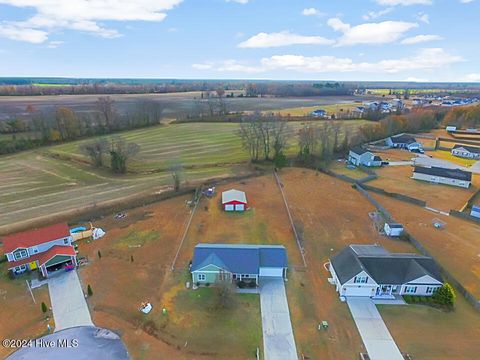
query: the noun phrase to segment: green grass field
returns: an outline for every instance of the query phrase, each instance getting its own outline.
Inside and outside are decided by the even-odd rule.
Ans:
[[[70,213],[76,209],[91,208],[112,200],[122,200],[140,193],[155,193],[173,184],[169,168],[177,162],[184,166],[183,181],[202,181],[213,178],[243,175],[252,171],[248,155],[242,148],[240,138],[235,134],[238,124],[222,123],[188,123],[161,126],[125,132],[120,135],[127,140],[138,143],[141,149],[129,165],[136,172],[122,176],[114,175],[107,168],[97,169],[88,165],[88,159],[80,153],[78,147],[80,143],[93,140],[88,139],[2,157],[0,164],[0,233],[7,227],[19,222]],[[345,122],[352,135],[358,127],[367,122],[354,120]],[[298,150],[294,136],[287,153],[293,156]],[[294,133],[302,126],[301,122],[291,123],[291,128]]]
[[[306,106],[289,108],[267,111],[264,113],[272,113],[279,114],[283,116],[307,116],[315,110],[320,109],[327,111],[327,114],[330,115],[334,114],[338,116],[346,113],[351,110],[360,105],[359,103],[341,103],[337,104],[333,104],[312,106]]]

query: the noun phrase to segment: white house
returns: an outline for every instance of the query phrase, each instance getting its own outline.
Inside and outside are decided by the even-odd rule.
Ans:
[[[455,126],[447,126],[446,129],[447,132],[455,132],[457,131],[457,127]]]
[[[371,152],[367,150],[360,147],[356,147],[349,150],[349,155],[348,162],[356,166],[360,166],[361,165],[369,167],[378,166],[382,166],[382,159]]]
[[[331,258],[329,268],[333,281],[340,296],[356,296],[369,297],[392,298],[396,295],[408,295],[431,296],[443,283],[440,272],[432,258],[413,254],[394,254],[390,253],[380,245],[350,245]]]
[[[405,134],[399,134],[401,135],[392,136],[386,139],[386,143],[389,147],[394,148],[399,148],[406,149],[410,151],[415,150],[421,150],[422,148],[422,144],[418,142],[417,142],[415,138],[409,135]]]
[[[14,274],[18,274],[28,271],[39,270],[44,277],[48,277],[49,272],[65,265],[66,264],[76,266],[76,253],[72,243],[73,239],[67,224],[56,224],[37,229],[13,234],[6,236],[2,239],[4,251],[8,261],[7,266]]]
[[[451,151],[452,155],[463,158],[480,160],[480,147],[475,147],[463,145],[458,145],[458,144],[453,147]]]
[[[413,173],[412,178],[418,180],[426,181],[437,184],[443,184],[465,188],[469,188],[471,184],[472,177],[472,173],[458,169],[451,169],[436,167],[427,167],[415,166]]]
[[[480,205],[473,205],[472,208],[470,215],[473,217],[480,218]]]
[[[393,223],[385,223],[384,228],[385,234],[388,236],[394,237],[398,237],[401,236],[404,230],[403,226],[401,224]]]

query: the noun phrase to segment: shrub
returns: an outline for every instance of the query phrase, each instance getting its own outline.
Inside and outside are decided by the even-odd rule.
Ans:
[[[197,281],[196,284],[197,288],[198,287],[200,286],[200,282]]]
[[[43,301],[41,304],[41,309],[43,313],[46,313],[48,311],[48,307],[47,306]]]
[[[456,297],[456,295],[452,287],[449,283],[446,283],[436,291],[432,297],[435,302],[441,305],[444,305],[449,307],[453,307],[455,303]]]
[[[252,281],[248,283],[248,287],[251,288],[255,288],[256,287],[256,283],[253,281]]]
[[[100,251],[99,249],[97,253],[99,258],[100,260],[102,256]]]
[[[241,288],[245,288],[246,286],[245,282],[243,281],[238,281],[237,284],[238,287]]]
[[[87,292],[88,296],[92,296],[93,294],[92,288],[91,287],[89,283],[87,287]]]
[[[204,286],[209,287],[210,285],[210,283],[208,282],[204,284],[206,285]]]
[[[412,299],[410,295],[405,295],[403,296],[404,300],[408,303],[411,303],[412,301]]]

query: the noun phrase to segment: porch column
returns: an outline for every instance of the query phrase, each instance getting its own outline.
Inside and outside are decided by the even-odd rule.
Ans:
[[[73,265],[76,267],[77,265],[77,261],[76,256],[71,256],[71,260]]]

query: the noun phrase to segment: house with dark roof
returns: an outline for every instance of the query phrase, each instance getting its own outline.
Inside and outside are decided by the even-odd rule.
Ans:
[[[245,192],[233,189],[226,191],[222,192],[222,206],[225,211],[245,211],[247,206],[247,201]]]
[[[360,147],[355,147],[350,149],[349,153],[348,162],[356,166],[361,166],[374,167],[382,165],[382,159],[371,152],[367,150]]]
[[[275,278],[286,278],[288,263],[286,251],[285,247],[280,245],[258,245],[206,244],[202,243],[195,246],[193,259],[191,265],[190,271],[192,275],[192,280],[194,284],[213,284],[223,281],[231,281],[237,284],[239,281],[250,282],[254,282],[257,286],[260,277]]]
[[[28,271],[39,270],[44,277],[48,277],[49,272],[66,264],[76,266],[76,253],[72,244],[73,238],[67,224],[61,223],[27,231],[17,233],[6,236],[2,239],[4,252],[8,262],[7,266],[14,274],[18,274]]]
[[[332,282],[341,296],[355,296],[392,298],[396,295],[413,295],[430,296],[444,284],[439,270],[432,258],[413,254],[390,253],[380,245],[350,245],[331,258],[329,269],[332,276]]]
[[[401,135],[392,136],[386,139],[386,143],[388,147],[395,148],[406,149],[410,151],[415,150],[421,150],[422,148],[422,144],[416,141],[416,139],[410,135],[406,134],[399,134]]]
[[[436,184],[443,184],[465,188],[469,188],[471,184],[472,177],[472,173],[458,169],[452,169],[437,167],[425,167],[415,166],[413,172],[412,178],[418,180],[427,181]]]
[[[480,204],[478,205],[473,205],[471,210],[470,214],[472,217],[479,218],[480,220]]]
[[[309,114],[314,117],[319,117],[326,118],[327,116],[327,111],[322,109],[316,109]]]
[[[384,225],[384,231],[387,236],[396,237],[402,236],[404,229],[403,225],[396,223],[386,222]]]
[[[480,160],[480,147],[476,147],[456,144],[451,150],[451,154],[455,156],[469,159],[473,159]]]

